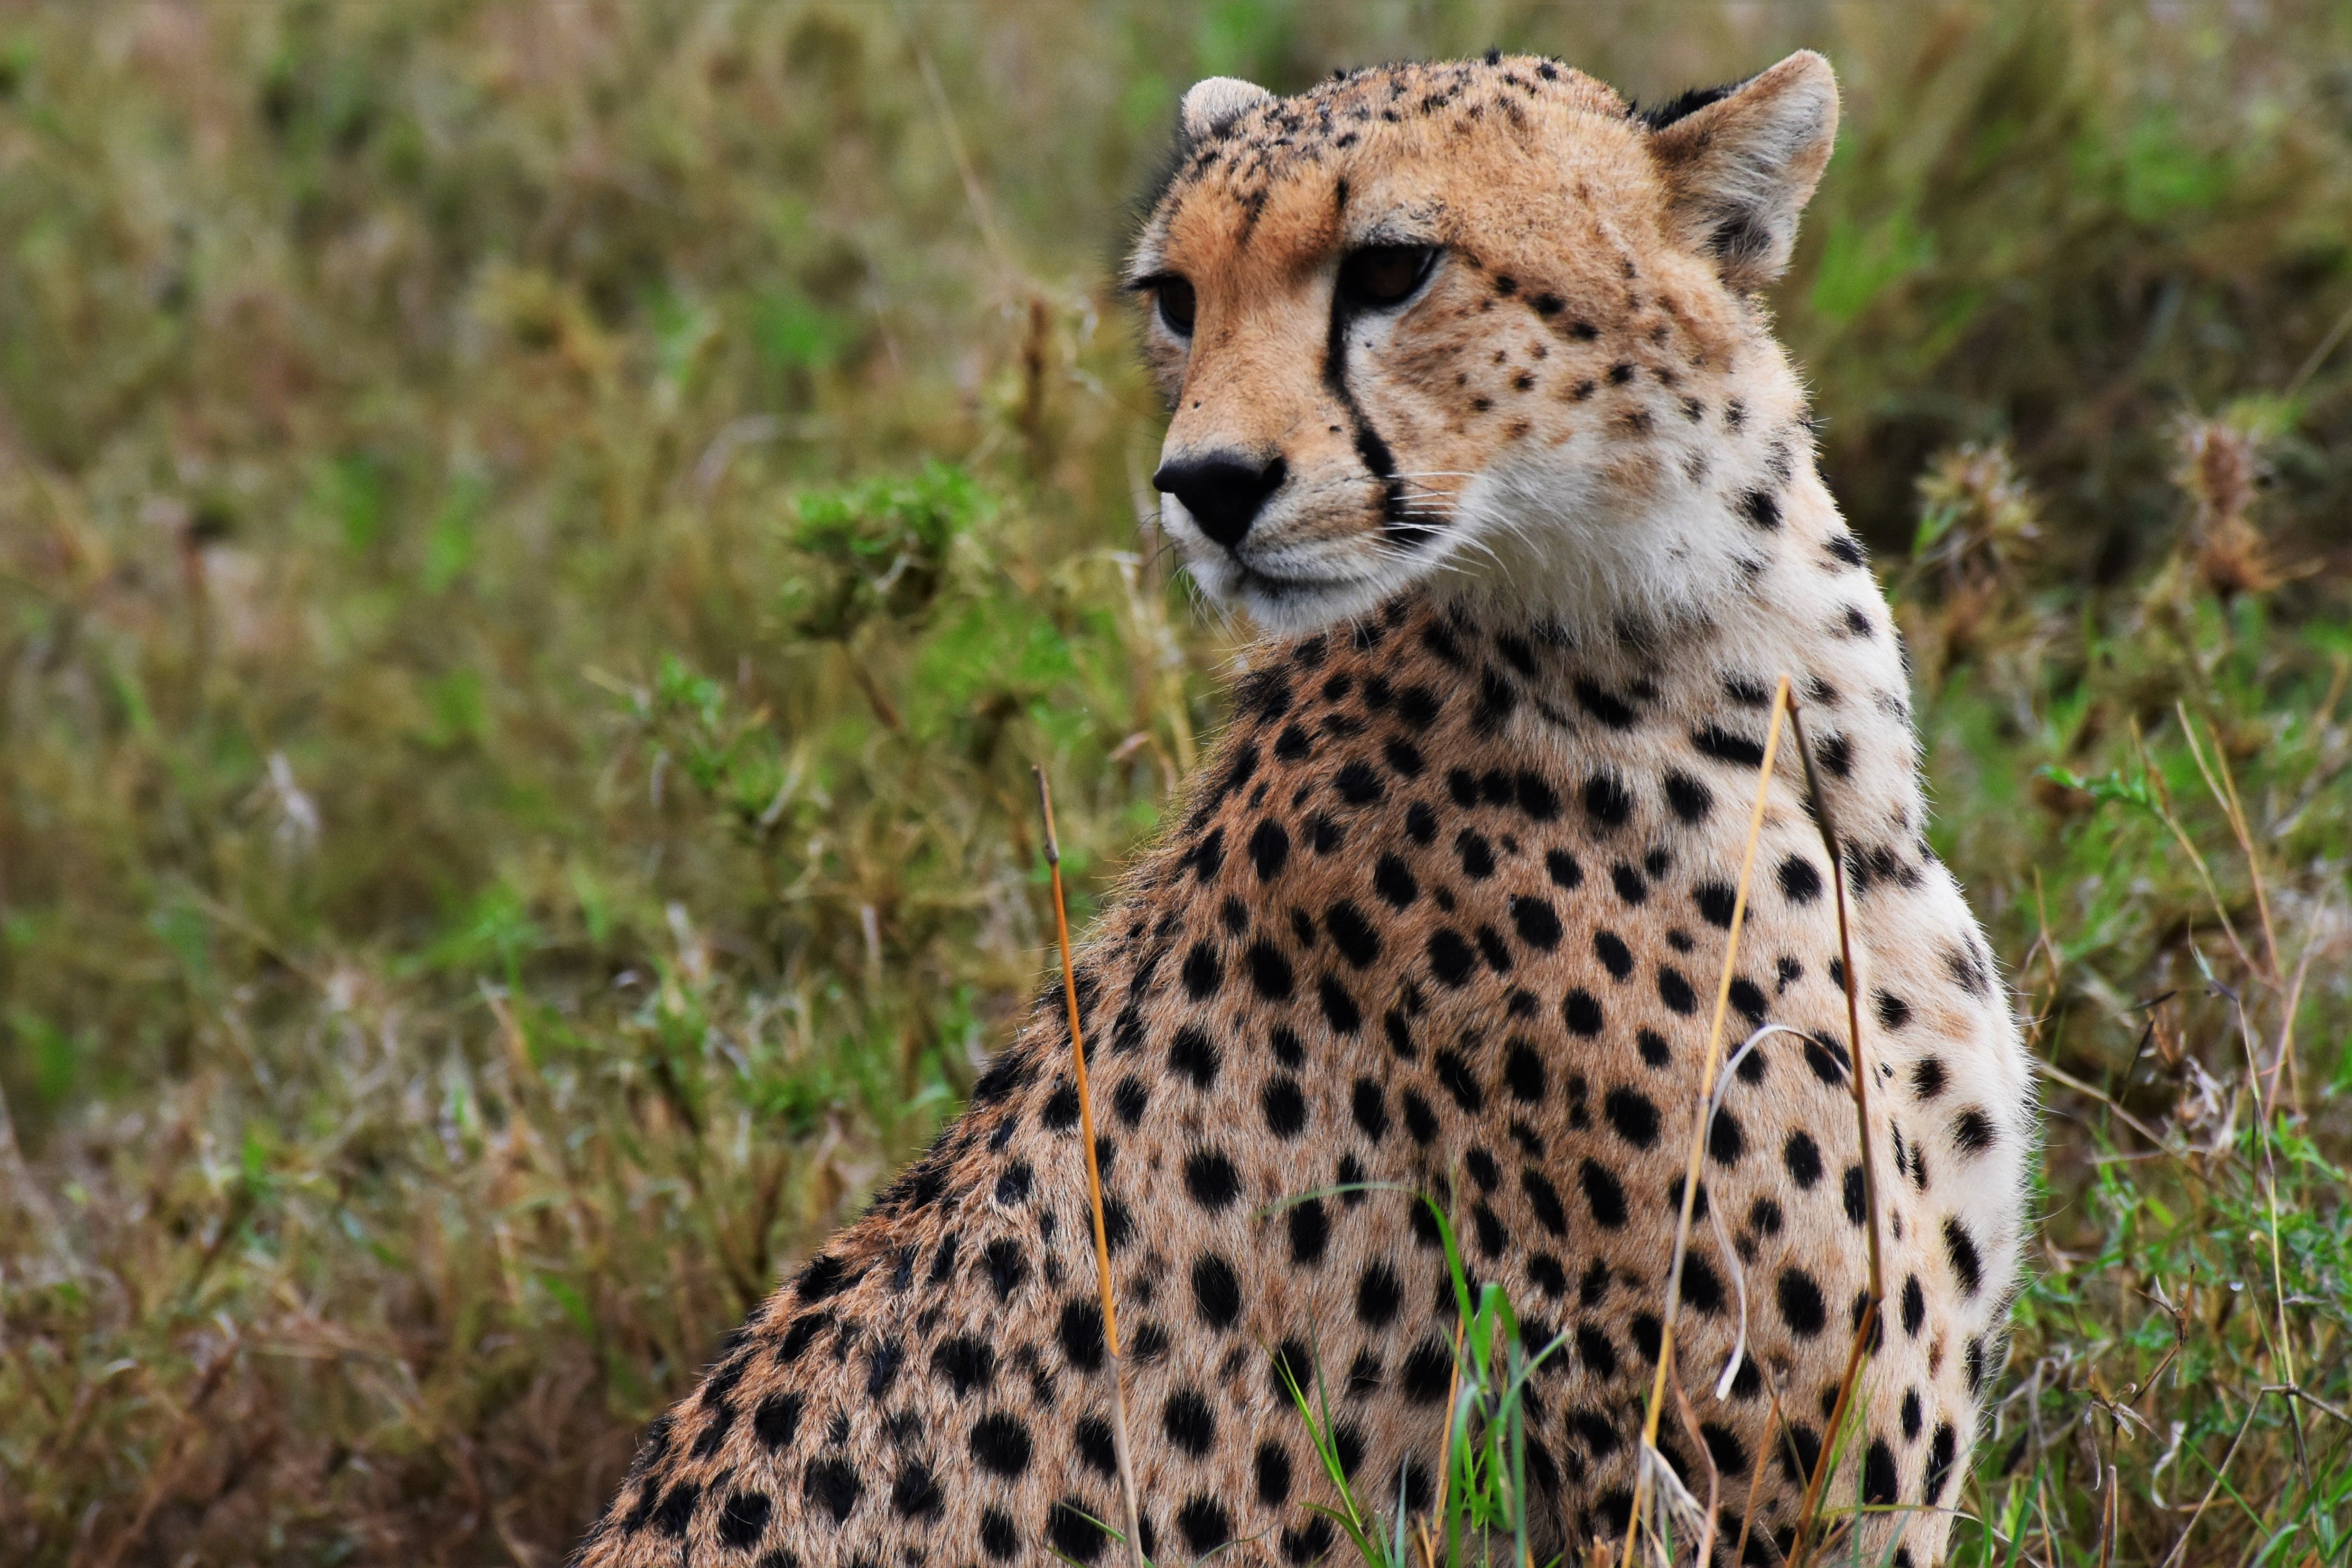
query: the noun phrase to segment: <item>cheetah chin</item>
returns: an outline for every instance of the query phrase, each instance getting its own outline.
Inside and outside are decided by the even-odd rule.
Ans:
[[[1166,524],[1204,594],[1260,621],[1225,734],[1083,943],[1076,963],[1147,1555],[1307,1565],[1332,1553],[1331,1492],[1287,1390],[1321,1376],[1337,1457],[1367,1500],[1433,1505],[1456,1308],[1433,1224],[1399,1187],[1445,1202],[1473,1272],[1507,1287],[1532,1343],[1558,1342],[1526,1399],[1531,1527],[1539,1559],[1624,1536],[1696,1109],[1715,1091],[1674,1351],[1696,1433],[1670,1420],[1657,1446],[1695,1497],[1718,1499],[1718,1561],[1773,1564],[1787,1554],[1866,1296],[1866,1234],[1875,1223],[1886,1293],[1829,1516],[1875,1563],[1939,1562],[2016,1281],[2036,1115],[2019,1031],[1988,944],[1928,839],[1905,668],[1889,609],[1817,472],[1802,394],[1758,296],[1782,270],[1837,121],[1830,68],[1801,53],[1748,81],[1644,112],[1557,61],[1518,56],[1344,73],[1292,99],[1219,78],[1186,94],[1172,172],[1143,226],[1126,280],[1147,302],[1144,349],[1172,412],[1159,473]],[[1121,1504],[1067,1022],[1051,983],[937,1143],[725,1342],[698,1391],[654,1425],[583,1563],[989,1564],[1105,1561]],[[1830,867],[1788,746],[1769,780],[1736,963],[1726,953],[1776,681],[1797,693],[1846,858]],[[1702,1081],[1720,990],[1737,1069]],[[1852,900],[1852,974],[1840,942],[1839,888]],[[1856,1071],[1870,1089],[1865,1145],[1853,1110]]]

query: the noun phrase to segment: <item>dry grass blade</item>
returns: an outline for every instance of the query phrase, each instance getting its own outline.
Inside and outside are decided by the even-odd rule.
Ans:
[[[1762,832],[1783,721],[1791,713],[1790,683],[1784,675],[1775,688],[1752,811],[1727,930],[1725,955],[1693,1110],[1694,1118],[1664,1307],[1657,1364],[1644,1415],[1641,1450],[1645,1461],[1638,1470],[1633,1503],[1627,1529],[1622,1564],[1631,1568],[1642,1530],[1650,1477],[1646,1457],[1654,1450],[1670,1369],[1674,1363],[1681,1289],[1706,1146],[1711,1094],[1720,1063],[1724,1030],[1755,860]]]
[[[1831,864],[1849,1030],[1850,1066],[1848,1077],[1854,1102],[1860,1148],[1868,1253],[1868,1294],[1866,1307],[1857,1321],[1846,1364],[1827,1424],[1827,1436],[1809,1479],[1790,1559],[1793,1568],[1802,1568],[1842,1426],[1851,1410],[1866,1347],[1874,1342],[1885,1297],[1874,1148],[1868,1120],[1867,1075],[1859,1022],[1858,979],[1851,942],[1851,924],[1843,852],[1800,711],[1790,704],[1790,720],[1803,767],[1812,814]]]
[[[1131,1568],[1145,1568],[1139,1529],[1139,1503],[1129,1444],[1120,1350],[1086,1058],[1050,788],[1042,768],[1033,768],[1039,797],[1066,999],[1097,1272],[1097,1284],[1113,1395],[1113,1434],[1124,1514],[1124,1536]]]

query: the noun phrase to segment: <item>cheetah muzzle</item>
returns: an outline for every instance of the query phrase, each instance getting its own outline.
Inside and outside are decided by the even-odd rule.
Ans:
[[[1324,1489],[1280,1370],[1322,1369],[1343,1454],[1370,1496],[1431,1501],[1454,1305],[1433,1229],[1390,1184],[1449,1196],[1472,1268],[1525,1306],[1532,1340],[1566,1334],[1530,1401],[1528,1468],[1549,1552],[1622,1533],[1698,1080],[1773,682],[1794,681],[1846,849],[1889,1299],[1862,1399],[1863,1427],[1832,1495],[1873,1505],[1859,1526],[1873,1561],[1938,1561],[2016,1274],[2034,1113],[2022,1049],[1988,945],[1927,840],[1906,678],[1891,615],[1816,470],[1801,392],[1757,295],[1780,272],[1835,132],[1836,87],[1824,61],[1801,53],[1747,82],[1645,114],[1555,61],[1517,57],[1345,73],[1292,99],[1219,78],[1187,94],[1174,171],[1144,225],[1127,280],[1147,300],[1146,352],[1169,403],[1164,519],[1202,591],[1265,625],[1223,742],[1081,950],[1078,965],[1149,1553],[1306,1564],[1334,1548]],[[583,1562],[794,1565],[1097,1562],[1118,1498],[1067,1026],[1051,990],[935,1145],[727,1341],[699,1390],[656,1423]],[[1751,1522],[1750,1562],[1785,1551],[1862,1302],[1864,1206],[1831,871],[1790,763],[1775,770],[1733,986],[1734,1032],[1785,1025],[1745,1058],[1707,1133],[1702,1224],[1687,1258],[1679,1356],[1706,1453],[1666,1432],[1660,1449],[1704,1497],[1706,1466],[1720,1476],[1725,1542]],[[1744,1296],[1749,1352],[1719,1400]]]

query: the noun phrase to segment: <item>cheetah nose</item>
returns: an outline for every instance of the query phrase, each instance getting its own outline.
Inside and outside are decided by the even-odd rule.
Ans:
[[[1153,476],[1155,489],[1178,499],[1206,537],[1230,551],[1239,546],[1265,501],[1285,483],[1286,462],[1278,455],[1262,465],[1230,450],[1164,463]]]

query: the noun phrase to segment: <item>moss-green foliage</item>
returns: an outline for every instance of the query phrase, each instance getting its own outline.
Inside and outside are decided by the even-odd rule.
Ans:
[[[1552,48],[1653,99],[1816,44],[1845,74],[1849,126],[1780,298],[1785,332],[1816,380],[1827,458],[1913,633],[1939,847],[1973,889],[2053,1069],[2045,1226],[1967,1508],[1965,1561],[2097,1562],[2159,1561],[2193,1521],[2188,1562],[2340,1562],[2351,1478],[2345,1096],[2352,1091],[2346,511],[2352,500],[2351,19],[2331,5],[1790,7],[1064,4],[1005,7],[553,3],[91,6],[58,0],[0,17],[0,1078],[22,1154],[0,1144],[0,1557],[13,1563],[553,1562],[614,1482],[641,1423],[689,1383],[720,1331],[948,1114],[1038,979],[1044,945],[1028,765],[1053,773],[1080,920],[1195,760],[1239,633],[1192,612],[1138,506],[1156,436],[1107,268],[1187,80],[1222,70],[1295,88],[1335,63],[1517,44]]]

